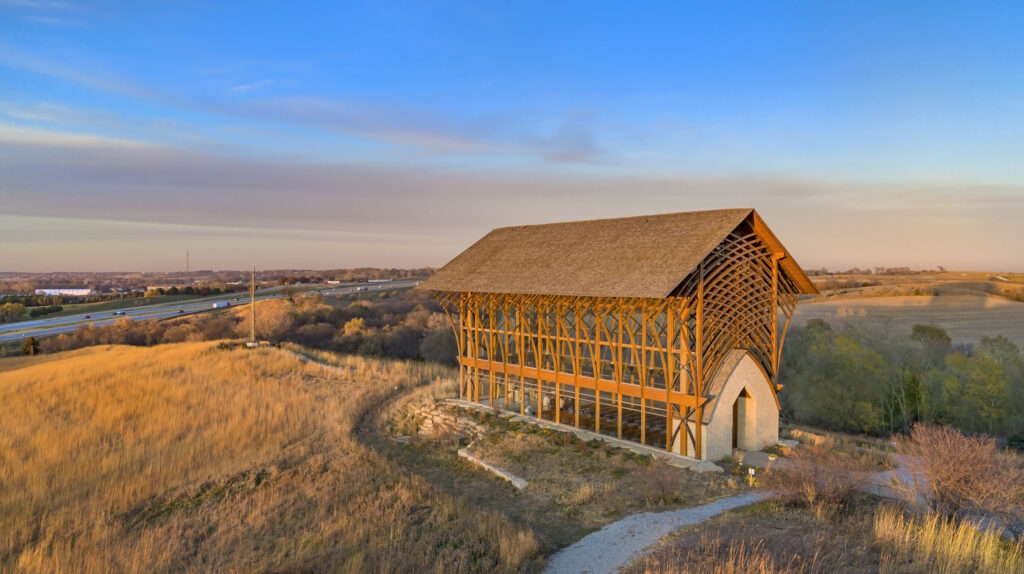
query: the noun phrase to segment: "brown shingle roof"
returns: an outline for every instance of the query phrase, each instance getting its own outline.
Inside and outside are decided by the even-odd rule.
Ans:
[[[490,232],[424,281],[419,288],[440,291],[453,291],[592,296],[663,298],[669,295],[709,253],[748,217],[759,219],[753,209],[716,210],[499,228]],[[803,288],[801,278],[813,293],[813,287],[798,266],[792,264],[799,277],[789,274]],[[778,241],[773,237],[765,238],[771,245]]]

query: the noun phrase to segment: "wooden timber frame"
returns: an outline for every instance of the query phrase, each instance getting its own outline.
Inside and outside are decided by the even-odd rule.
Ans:
[[[802,288],[779,266],[787,254],[759,221],[738,227],[713,249],[669,296],[661,298],[522,294],[434,290],[457,337],[460,395],[462,399],[631,440],[701,459],[704,409],[714,397],[708,394],[710,382],[727,355],[734,349],[746,349],[765,374],[777,402],[777,374],[786,331]]]

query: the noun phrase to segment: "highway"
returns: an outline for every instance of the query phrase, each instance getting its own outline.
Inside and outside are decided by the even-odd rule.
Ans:
[[[215,303],[227,302],[234,306],[247,306],[249,302],[249,294],[232,293],[234,294],[212,296],[183,302],[156,304],[99,313],[85,313],[49,319],[41,319],[0,325],[0,343],[9,343],[13,341],[21,341],[29,337],[39,338],[72,332],[76,329],[85,325],[107,325],[123,319],[138,321],[176,317],[212,310]],[[297,295],[313,293],[317,293],[327,296],[353,293],[362,290],[370,291],[391,290],[411,287],[417,285],[417,280],[382,283],[334,285],[313,290],[296,293]],[[280,287],[257,290],[256,301],[281,297]]]

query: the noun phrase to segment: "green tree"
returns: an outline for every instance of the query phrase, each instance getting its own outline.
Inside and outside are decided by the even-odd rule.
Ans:
[[[912,328],[910,339],[921,344],[926,354],[926,358],[930,361],[932,365],[937,365],[942,363],[946,355],[949,354],[952,344],[952,338],[942,329],[933,325],[915,324]]]
[[[798,421],[850,432],[881,432],[891,426],[886,419],[884,407],[889,391],[887,384],[888,364],[883,355],[861,343],[856,332],[835,333],[826,323],[810,321],[805,329],[796,333],[786,347],[792,347],[781,370],[784,376],[780,381],[785,385],[782,396],[794,418]]]
[[[25,306],[20,303],[5,303],[0,306],[0,322],[10,322],[19,320],[25,314]]]
[[[1011,380],[1003,366],[991,357],[980,353],[970,357],[959,352],[946,357],[946,370],[933,381],[941,386],[935,391],[941,394],[939,420],[969,432],[997,433],[1007,435],[1017,432],[1019,428],[1007,428],[1012,413]]]

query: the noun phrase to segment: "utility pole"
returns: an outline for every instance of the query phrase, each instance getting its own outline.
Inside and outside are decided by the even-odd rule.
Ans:
[[[256,346],[255,329],[255,290],[256,292],[255,283],[255,265],[253,268],[250,285],[250,313],[251,331],[250,346]]]
[[[186,253],[186,267],[185,271],[187,275],[190,271],[189,251],[187,248]]]

